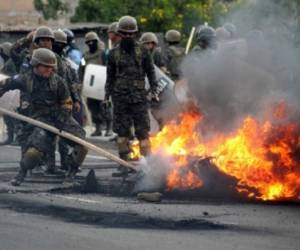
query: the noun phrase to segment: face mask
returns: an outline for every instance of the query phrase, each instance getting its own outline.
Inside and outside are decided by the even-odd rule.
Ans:
[[[54,43],[53,46],[53,51],[58,54],[61,55],[62,52],[64,48],[64,45],[58,43]]]
[[[98,42],[96,41],[92,41],[88,43],[87,44],[91,53],[93,53],[97,51],[98,47]]]
[[[133,38],[123,38],[120,43],[121,48],[125,50],[126,52],[130,54],[131,53],[134,51],[135,42]]]

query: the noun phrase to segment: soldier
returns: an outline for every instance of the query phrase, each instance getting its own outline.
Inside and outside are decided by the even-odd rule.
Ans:
[[[54,35],[55,39],[53,45],[53,50],[59,57],[62,62],[66,68],[66,73],[69,79],[65,82],[68,84],[68,89],[70,93],[73,104],[72,114],[75,120],[82,126],[83,120],[81,110],[81,98],[79,92],[79,80],[77,72],[74,70],[66,59],[64,55],[64,49],[67,44],[67,36],[64,32],[60,30],[55,30]],[[61,162],[61,170],[68,170],[67,162],[68,146],[65,140],[59,140],[59,150]],[[56,142],[53,146],[53,151],[47,155],[47,172],[51,174],[55,173],[55,150]]]
[[[153,62],[149,52],[135,41],[135,37],[138,30],[136,19],[130,16],[123,16],[119,21],[118,32],[122,38],[120,42],[115,48],[110,51],[108,60],[107,71],[107,79],[105,89],[105,100],[107,101],[112,97],[114,117],[113,126],[114,131],[118,136],[117,142],[119,155],[121,159],[128,160],[130,151],[129,143],[131,126],[133,121],[135,131],[135,135],[139,141],[140,149],[142,155],[147,156],[150,152],[149,132],[150,128],[150,122],[148,113],[147,94],[145,87],[145,76],[149,78],[150,90],[148,96],[149,99],[158,101],[157,92],[157,83],[155,78],[155,74]],[[127,175],[127,169],[121,166],[119,175]]]
[[[154,64],[159,68],[165,73],[167,72],[166,66],[162,55],[161,49],[159,46],[158,38],[157,37],[154,33],[150,32],[146,32],[141,36],[140,41],[144,46],[145,48],[149,50],[151,55],[153,59]]]
[[[212,27],[203,25],[199,27],[197,32],[196,34],[196,38],[197,44],[192,50],[192,52],[200,53],[206,50],[213,50],[217,48],[217,45],[216,32]]]
[[[81,61],[82,55],[75,42],[75,37],[73,32],[69,29],[64,29],[63,31],[67,36],[67,45],[65,48],[66,57],[73,61],[79,67]]]
[[[180,65],[185,54],[185,50],[180,44],[181,38],[181,34],[179,31],[175,30],[169,30],[165,35],[165,40],[167,41],[168,45],[168,46],[165,53],[165,60],[167,67],[167,69],[169,73],[171,78],[175,81],[177,81],[181,79],[182,74],[180,69]]]
[[[33,68],[25,73],[19,75],[13,79],[9,79],[7,83],[0,88],[0,96],[10,90],[19,89],[28,95],[30,103],[30,110],[28,115],[34,119],[41,121],[54,126],[61,130],[64,130],[84,139],[85,132],[71,116],[72,102],[68,88],[64,80],[53,71],[57,66],[57,60],[55,54],[47,49],[41,48],[34,51],[30,63]],[[28,125],[23,129],[28,133],[26,142],[20,164],[20,169],[17,175],[11,182],[11,184],[17,186],[22,183],[26,175],[27,171],[36,167],[47,153],[49,149],[49,144],[52,144],[55,136],[52,134],[40,128]],[[68,145],[72,148],[72,152],[68,156],[69,169],[66,180],[73,180],[78,170],[86,155],[87,151],[83,146],[67,141]]]
[[[16,69],[14,64],[10,58],[10,50],[12,46],[12,44],[8,42],[6,42],[0,45],[0,55],[3,59],[4,61],[4,65],[2,69],[1,68],[1,72],[7,75],[12,76],[16,74]],[[14,136],[15,128],[14,124],[17,122],[12,118],[7,116],[4,116],[4,121],[6,125],[7,133],[7,137],[5,141],[0,143],[3,145],[11,144],[14,140]]]
[[[20,73],[23,74],[27,72],[32,70],[31,59],[31,55],[33,50],[37,48],[46,48],[52,50],[55,39],[54,33],[52,29],[46,26],[39,26],[35,31],[30,33],[27,37],[21,39],[14,44],[11,50],[11,53],[15,60],[19,65],[19,59],[23,59],[23,62],[20,66]],[[74,81],[76,84],[74,77],[65,61],[57,54],[55,54],[57,63],[56,72],[59,76],[66,80],[69,91],[74,102],[73,105],[75,110],[79,111],[80,107],[80,96],[78,95],[78,91],[73,85]],[[47,155],[47,172],[52,174],[55,170],[55,142],[52,146],[53,150],[49,150]],[[26,92],[25,93],[21,92],[21,102],[19,112],[24,115],[28,115],[30,109],[29,104],[30,102]],[[20,143],[21,147],[27,141],[26,132],[24,135],[22,125],[19,129],[18,139]],[[21,56],[18,55],[19,52]]]
[[[85,66],[89,64],[104,65],[105,59],[105,52],[100,46],[100,39],[95,32],[88,32],[85,36],[85,42],[89,49],[84,54],[80,68],[80,77],[82,81],[83,79]],[[87,104],[92,116],[92,120],[96,127],[96,130],[90,136],[102,136],[101,126],[104,119],[104,106],[103,102],[92,98],[87,98]],[[112,131],[111,124],[109,128],[107,125],[106,132],[106,136],[111,135]]]

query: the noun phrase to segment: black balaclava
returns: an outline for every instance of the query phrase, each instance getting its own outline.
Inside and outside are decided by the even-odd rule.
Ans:
[[[125,37],[127,38],[122,38],[121,43],[120,41],[120,46],[125,52],[129,54],[133,54],[134,53],[135,41],[133,38],[131,38]]]
[[[62,55],[63,51],[65,47],[65,44],[57,42],[54,42],[53,45],[53,51],[59,55]]]
[[[87,42],[87,45],[89,48],[90,53],[95,53],[97,51],[98,47],[98,42],[97,40],[94,40]]]

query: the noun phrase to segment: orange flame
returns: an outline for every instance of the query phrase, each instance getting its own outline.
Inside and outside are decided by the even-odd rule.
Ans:
[[[203,181],[190,167],[189,159],[194,157],[203,158],[207,156],[213,156],[212,161],[220,171],[229,176],[235,177],[238,181],[236,190],[241,193],[245,193],[247,196],[262,200],[300,200],[300,122],[288,122],[283,119],[287,119],[288,109],[285,103],[281,103],[273,109],[271,119],[266,119],[261,123],[253,117],[248,117],[242,122],[242,126],[233,133],[228,135],[222,134],[216,136],[208,141],[204,141],[200,132],[200,128],[202,117],[199,113],[193,111],[181,113],[177,121],[172,121],[168,124],[156,135],[150,139],[153,154],[160,154],[170,156],[175,160],[175,164],[171,169],[167,177],[166,183],[168,190],[179,188],[189,189],[203,187]]]

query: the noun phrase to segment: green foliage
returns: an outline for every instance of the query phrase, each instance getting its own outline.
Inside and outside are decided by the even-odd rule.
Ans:
[[[202,24],[204,22],[208,22],[213,25],[217,23],[218,19],[226,14],[232,1],[208,0],[139,0],[133,1],[129,0],[125,0],[121,2],[118,0],[80,0],[75,15],[71,21],[89,21],[110,22],[117,21],[122,15],[131,15],[136,17],[138,21],[141,30],[150,30],[154,32],[160,31],[165,31],[169,29],[174,28],[184,32],[189,32],[190,26]]]
[[[59,0],[34,0],[34,5],[36,9],[37,10],[41,12],[46,20],[50,19],[54,19],[58,17],[59,14],[62,14],[67,12],[68,11],[67,6],[66,4]]]

